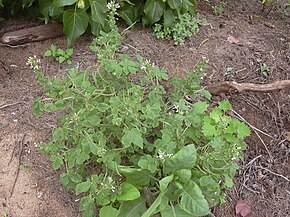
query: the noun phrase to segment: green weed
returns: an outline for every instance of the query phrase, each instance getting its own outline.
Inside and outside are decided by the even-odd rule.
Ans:
[[[59,127],[53,130],[52,139],[49,143],[40,146],[43,151],[50,154],[53,169],[62,171],[60,182],[69,189],[73,189],[81,198],[79,210],[87,217],[95,216],[96,206],[100,206],[99,217],[150,216],[157,214],[164,216],[203,216],[209,214],[211,207],[225,200],[223,190],[233,186],[233,178],[238,167],[236,162],[241,158],[246,145],[243,139],[250,134],[249,127],[225,114],[232,107],[228,101],[221,102],[215,107],[209,106],[210,95],[198,82],[207,64],[207,60],[201,60],[196,66],[194,70],[187,73],[184,79],[176,77],[169,80],[166,70],[137,55],[133,61],[128,55],[116,53],[121,42],[121,36],[118,32],[114,18],[116,7],[112,7],[109,13],[110,32],[101,34],[91,45],[91,49],[96,52],[100,63],[80,72],[75,68],[71,68],[66,78],[51,78],[43,75],[39,63],[35,57],[30,57],[29,62],[34,70],[36,78],[44,87],[45,97],[39,97],[34,100],[33,110],[38,117],[44,111],[59,110],[67,111],[60,117]],[[167,93],[164,82],[171,86],[171,91]],[[203,101],[197,99],[195,95],[206,97]],[[185,96],[190,97],[192,101],[185,100]]]

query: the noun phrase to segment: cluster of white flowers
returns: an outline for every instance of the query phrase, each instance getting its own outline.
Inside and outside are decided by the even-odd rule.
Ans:
[[[117,10],[115,9],[120,8],[120,4],[115,2],[116,1],[112,1],[110,2],[105,6],[110,10]]]
[[[157,158],[161,159],[162,160],[163,160],[172,156],[174,154],[168,154],[159,150],[158,149],[158,154]]]
[[[38,70],[42,67],[40,67],[41,62],[40,59],[36,59],[38,58],[34,55],[33,57],[29,57],[27,62],[26,65],[29,65],[31,69]]]
[[[155,65],[154,63],[151,64],[150,60],[147,60],[147,58],[143,64],[142,62],[141,70],[145,71],[147,68],[151,66],[152,67],[156,66]]]
[[[98,154],[101,155],[105,154],[107,151],[107,149],[103,148],[99,148],[98,150]]]
[[[109,189],[113,192],[117,191],[116,190],[116,187],[114,186],[114,182],[112,177],[110,176],[108,176],[107,181],[108,182],[103,183],[105,182],[101,182],[100,184],[103,189]]]

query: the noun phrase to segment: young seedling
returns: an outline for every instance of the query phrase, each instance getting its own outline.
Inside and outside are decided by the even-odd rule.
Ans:
[[[260,69],[263,76],[264,75],[266,77],[268,77],[270,73],[270,70],[267,64],[265,63],[264,63],[260,65]]]
[[[57,48],[56,46],[52,44],[50,47],[44,54],[45,57],[48,57],[52,56],[55,60],[61,64],[62,63],[66,61],[67,64],[72,64],[72,61],[68,59],[73,53],[73,48],[69,48],[65,50],[61,49],[62,48]]]

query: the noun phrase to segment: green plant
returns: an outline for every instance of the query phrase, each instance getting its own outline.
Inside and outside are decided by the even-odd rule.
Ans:
[[[73,53],[73,48],[69,48],[65,50],[61,49],[62,48],[57,48],[56,46],[52,44],[48,50],[44,52],[44,56],[46,57],[50,57],[51,56],[57,61],[61,64],[61,62],[62,64],[65,60],[67,64],[72,64],[72,61],[68,59]]]
[[[70,70],[66,78],[50,78],[43,75],[37,59],[33,57],[28,60],[35,72],[36,78],[44,86],[45,98],[35,98],[33,108],[38,117],[43,111],[64,110],[59,127],[53,130],[52,139],[49,143],[41,146],[41,150],[51,154],[52,167],[56,170],[61,168],[60,182],[69,189],[73,189],[81,198],[80,209],[86,217],[93,216],[96,211],[96,205],[100,206],[99,216],[137,216],[148,217],[158,213],[163,217],[174,216],[202,216],[210,213],[210,207],[222,201],[224,197],[223,189],[233,186],[233,178],[238,166],[236,162],[241,157],[246,145],[243,140],[251,132],[244,124],[224,114],[231,108],[230,102],[224,101],[214,108],[209,108],[209,102],[194,99],[197,94],[210,98],[210,94],[200,86],[199,79],[207,64],[205,59],[196,65],[194,72],[187,73],[185,79],[175,77],[169,81],[166,70],[159,67],[138,55],[134,61],[127,55],[116,53],[121,39],[113,17],[115,10],[110,12],[109,21],[112,31],[108,33],[101,32],[101,36],[94,41],[91,47],[97,53],[100,63],[81,72],[74,68]],[[171,87],[171,91],[167,93],[163,85],[166,81]],[[190,96],[194,103],[185,100],[185,95]]]
[[[4,217],[8,217],[8,215],[6,211],[4,210],[2,211],[1,212],[1,216]]]
[[[130,1],[124,0],[120,0],[117,4],[113,1],[109,2],[106,0],[29,0],[14,0],[10,1],[6,0],[0,0],[0,6],[3,5],[0,15],[5,17],[9,17],[17,14],[22,15],[23,13],[35,16],[42,16],[46,24],[51,18],[59,22],[63,22],[64,26],[64,32],[68,39],[68,45],[70,46],[74,40],[83,34],[88,28],[95,35],[99,36],[101,30],[107,32],[111,29],[107,22],[106,17],[112,5],[117,5],[118,11],[118,16],[122,18],[129,26],[136,22],[142,22],[143,26],[149,26],[158,22],[162,23],[166,23],[167,26],[173,23],[172,17],[189,12],[192,15],[196,15],[196,0],[170,0],[166,1],[160,0],[134,0]]]
[[[173,38],[175,44],[184,44],[184,42],[185,38],[190,37],[193,33],[198,31],[198,20],[194,17],[193,17],[189,14],[188,13],[180,15],[176,18],[174,17],[170,18],[174,20],[174,22],[170,23],[164,23],[164,25],[159,24],[155,24],[154,31],[155,36],[158,38],[164,38],[169,39]]]
[[[224,0],[220,0],[219,3],[213,6],[212,7],[213,13],[219,15],[224,13],[225,4]]]
[[[25,172],[29,171],[32,167],[32,164],[30,163],[22,163],[19,167],[19,168],[24,170]]]
[[[268,77],[270,73],[270,70],[267,64],[266,63],[262,63],[260,66],[260,70],[263,76]]]

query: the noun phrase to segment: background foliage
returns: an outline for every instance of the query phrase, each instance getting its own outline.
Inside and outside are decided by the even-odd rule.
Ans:
[[[26,15],[37,17],[42,17],[46,23],[51,19],[64,23],[64,32],[68,37],[68,44],[70,45],[75,39],[81,35],[88,29],[95,35],[99,35],[100,30],[109,31],[109,26],[106,20],[107,13],[110,8],[110,3],[105,0],[19,0],[0,0],[0,4],[2,8],[0,17],[6,17]],[[143,26],[151,25],[158,22],[165,25],[167,28],[174,24],[174,19],[180,15],[185,13],[196,14],[196,4],[195,0],[170,0],[166,1],[160,0],[131,0],[133,1],[123,0],[119,2],[118,16],[122,18],[129,26],[136,22],[142,22]]]

